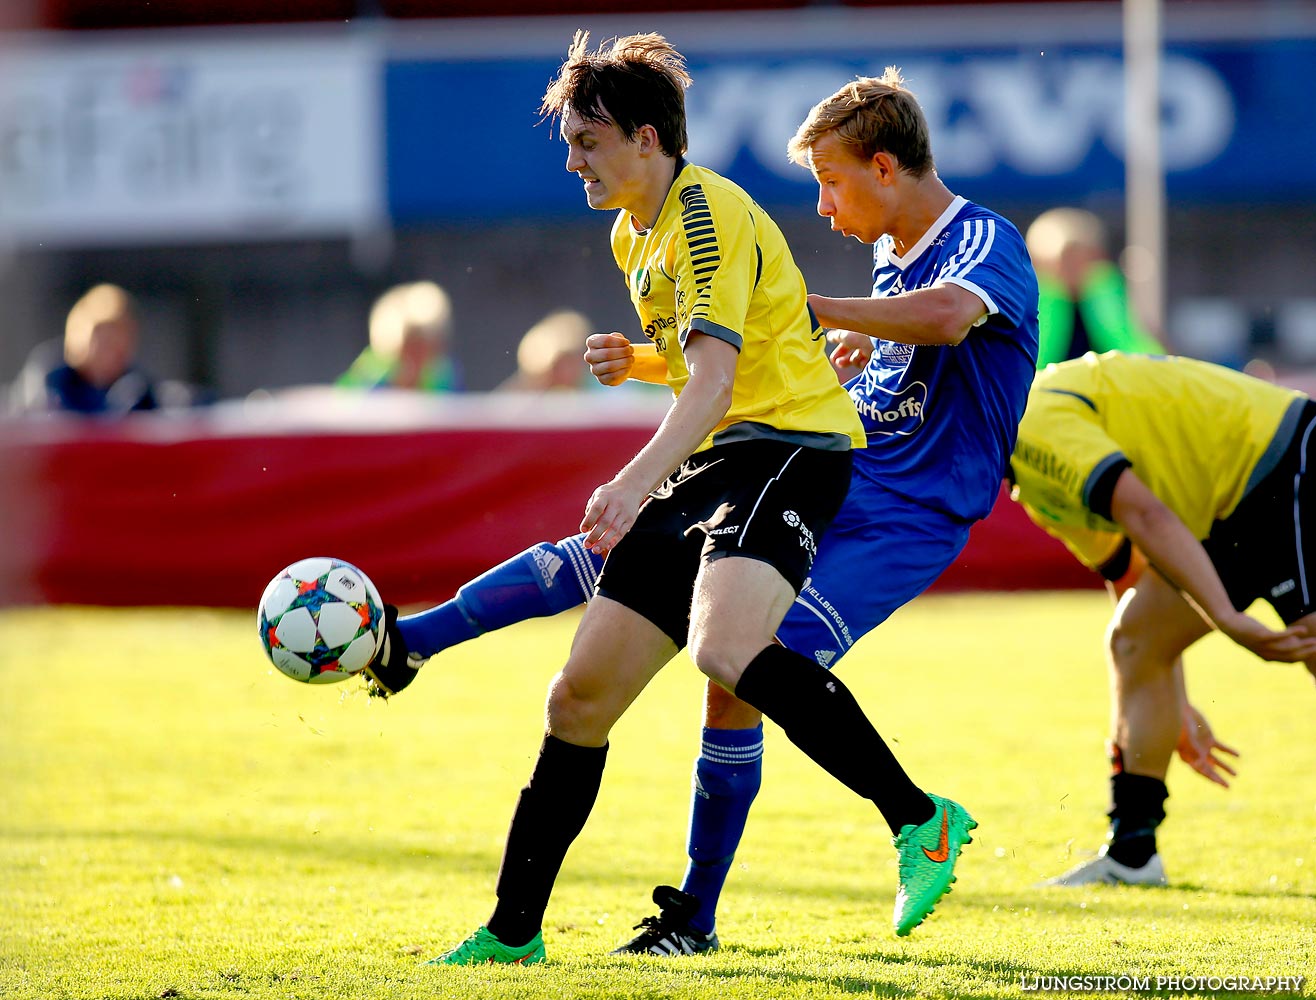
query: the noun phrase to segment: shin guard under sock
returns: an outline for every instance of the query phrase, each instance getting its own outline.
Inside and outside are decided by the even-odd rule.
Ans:
[[[765,648],[746,666],[734,693],[775,721],[797,747],[851,790],[875,803],[894,834],[898,834],[904,825],[924,823],[935,814],[935,805],[911,780],[842,682],[815,662],[775,644]]]
[[[539,930],[555,880],[569,847],[584,826],[598,794],[608,747],[582,747],[546,734],[529,782],[521,792],[508,834],[497,884],[497,905],[486,926],[502,943],[515,948],[529,942]]]
[[[398,625],[410,651],[426,658],[443,650],[476,637],[528,619],[553,615],[584,603],[593,593],[603,559],[585,548],[579,534],[553,544],[539,543],[465,584],[451,600],[420,613],[399,618]]]
[[[704,728],[700,756],[696,759],[687,849],[689,860],[681,889],[697,897],[701,906],[689,922],[694,929],[706,934],[714,931],[716,910],[725,881],[744,830],[749,810],[760,788],[762,767],[763,729],[761,724],[751,729],[724,729]]]

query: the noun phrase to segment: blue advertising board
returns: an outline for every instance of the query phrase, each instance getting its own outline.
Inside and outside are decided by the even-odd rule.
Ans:
[[[1055,49],[907,49],[883,52],[877,60],[867,51],[702,53],[690,59],[690,159],[730,176],[766,205],[808,205],[815,195],[808,172],[787,161],[784,145],[811,105],[857,75],[880,74],[886,65],[898,65],[927,112],[939,171],[952,188],[976,200],[1074,201],[1123,190],[1123,66],[1117,45],[1069,45]],[[388,205],[396,223],[552,216],[579,212],[584,204],[579,182],[564,171],[565,151],[552,124],[539,122],[538,103],[562,56],[469,59],[391,59],[385,67]],[[1316,103],[1306,99],[1316,61],[1316,38],[1167,44],[1162,70],[1162,152],[1170,198],[1178,203],[1309,202],[1316,198]]]

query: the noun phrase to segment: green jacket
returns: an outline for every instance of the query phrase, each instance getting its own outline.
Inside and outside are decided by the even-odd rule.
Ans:
[[[1164,353],[1164,348],[1155,338],[1140,327],[1130,311],[1122,275],[1114,264],[1107,262],[1093,267],[1084,284],[1076,306],[1082,315],[1091,349],[1099,353],[1112,350],[1136,353]],[[1039,349],[1037,366],[1039,370],[1053,362],[1060,362],[1072,357],[1070,350],[1074,324],[1074,307],[1063,284],[1038,274],[1039,296]]]
[[[390,359],[382,357],[371,348],[367,346],[347,370],[334,383],[341,387],[374,389],[387,387],[391,384],[395,363]],[[450,358],[445,357],[432,362],[422,370],[420,390],[434,392],[446,392],[462,390],[460,371]]]

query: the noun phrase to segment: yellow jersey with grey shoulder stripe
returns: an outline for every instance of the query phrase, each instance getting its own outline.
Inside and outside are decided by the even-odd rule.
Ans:
[[[697,450],[728,442],[758,438],[782,440],[830,451],[864,447],[865,435],[854,406],[828,362],[821,330],[815,330],[807,307],[805,283],[778,226],[741,188],[710,170],[683,162],[653,226],[641,232],[629,212],[619,212],[610,237],[615,258],[625,276],[644,334],[667,363],[667,384],[678,397],[690,377],[683,351],[691,332],[722,339],[739,352],[729,412]]]
[[[1111,501],[1118,476],[1128,468],[1203,541],[1216,521],[1228,516],[1247,492],[1275,467],[1292,438],[1306,395],[1209,363],[1188,358],[1126,354],[1114,351],[1047,366],[1033,382],[1011,462],[1013,496],[1038,524],[1061,539],[1081,561],[1098,569],[1119,548],[1121,528],[1111,520]]]

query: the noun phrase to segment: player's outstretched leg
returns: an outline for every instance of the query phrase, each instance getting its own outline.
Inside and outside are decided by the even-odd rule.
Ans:
[[[385,638],[378,654],[364,670],[367,692],[371,697],[388,698],[402,690],[411,683],[425,659],[410,653],[407,643],[398,627],[398,609],[395,605],[385,604]]]
[[[550,616],[583,604],[593,593],[603,559],[584,547],[581,534],[552,543],[540,542],[462,586],[452,599],[426,611],[400,618],[398,625],[413,656],[423,661],[448,648],[489,632],[533,618]]]
[[[893,916],[895,931],[898,936],[906,936],[930,914],[939,900],[956,880],[953,871],[962,847],[973,841],[970,832],[978,825],[964,808],[956,802],[933,794],[928,794],[937,809],[932,818],[921,824],[904,826],[892,841],[898,852],[899,881]]]

